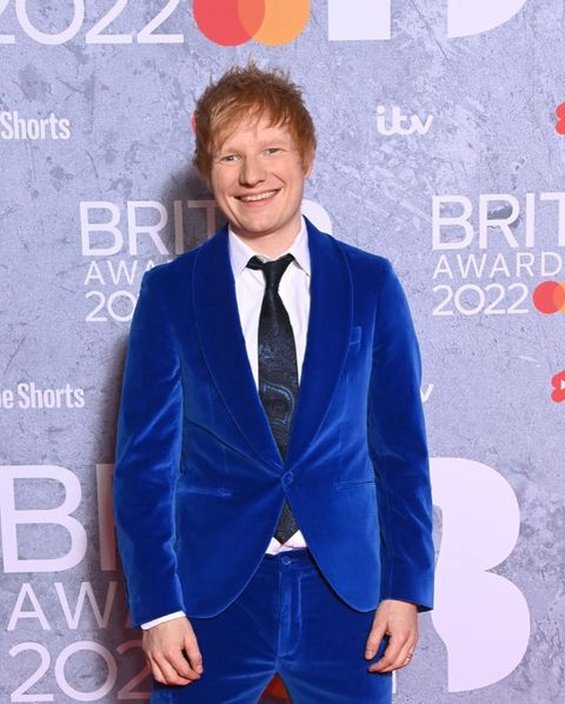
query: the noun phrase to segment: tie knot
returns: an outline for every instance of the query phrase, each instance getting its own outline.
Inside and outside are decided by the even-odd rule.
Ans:
[[[293,254],[287,254],[282,257],[273,261],[263,261],[255,256],[249,260],[247,267],[257,270],[262,270],[265,279],[266,289],[273,289],[277,291],[282,277],[288,266],[294,259]]]

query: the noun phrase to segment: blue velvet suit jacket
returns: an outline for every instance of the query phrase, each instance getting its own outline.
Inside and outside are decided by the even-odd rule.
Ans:
[[[306,352],[287,456],[282,460],[257,393],[240,325],[225,229],[198,248],[145,274],[132,325],[120,413],[115,478],[116,524],[133,622],[139,624],[180,609],[190,616],[209,616],[221,612],[244,589],[265,553],[286,496],[318,566],[338,595],[356,610],[370,611],[384,598],[408,600],[428,609],[432,604],[433,549],[431,539],[431,505],[427,453],[420,395],[420,358],[406,298],[388,261],[349,246],[307,224],[311,262],[311,305]]]

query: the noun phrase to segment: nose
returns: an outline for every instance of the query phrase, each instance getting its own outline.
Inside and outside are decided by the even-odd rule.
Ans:
[[[256,185],[265,179],[265,170],[259,158],[254,156],[249,156],[244,159],[240,174],[240,181],[241,185],[252,186]]]

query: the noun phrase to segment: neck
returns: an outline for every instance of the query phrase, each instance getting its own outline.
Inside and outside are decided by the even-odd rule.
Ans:
[[[234,231],[239,238],[256,253],[272,259],[278,258],[283,253],[287,251],[292,245],[296,239],[300,231],[300,224],[299,229],[291,235],[286,236],[279,232],[270,234],[255,236],[251,236],[239,233]]]

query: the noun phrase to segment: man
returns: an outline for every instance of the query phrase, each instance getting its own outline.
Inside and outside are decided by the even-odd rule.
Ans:
[[[196,107],[196,162],[229,224],[201,247],[149,272],[144,279],[131,331],[120,418],[115,483],[116,521],[133,622],[143,628],[144,649],[155,680],[151,701],[216,704],[256,702],[272,675],[279,672],[296,704],[391,702],[391,672],[409,663],[417,641],[417,611],[431,608],[433,556],[428,466],[420,395],[419,353],[406,301],[389,262],[324,235],[300,215],[304,184],[311,172],[316,144],[313,125],[298,88],[281,73],[250,67],[232,69],[204,92]]]

